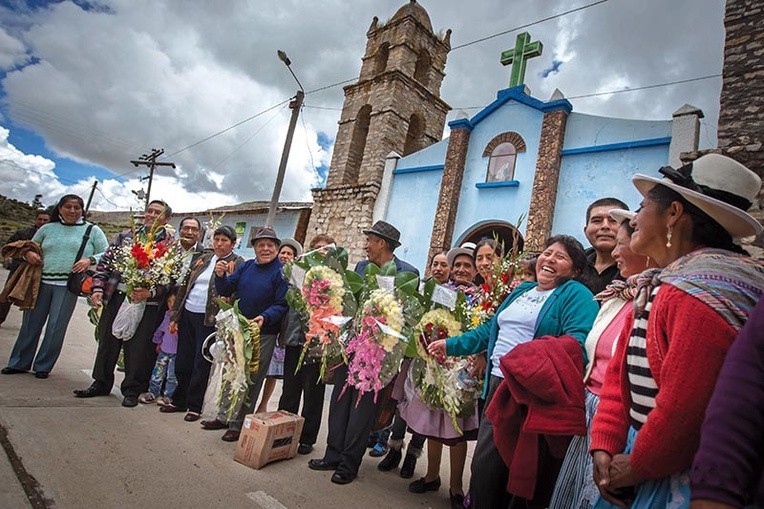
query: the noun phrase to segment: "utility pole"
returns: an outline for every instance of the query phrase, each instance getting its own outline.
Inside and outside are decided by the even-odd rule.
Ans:
[[[144,154],[137,160],[133,160],[129,161],[136,167],[144,165],[149,167],[149,179],[148,188],[145,199],[145,208],[147,208],[150,201],[151,185],[152,187],[153,176],[155,168],[159,166],[169,166],[174,169],[177,166],[172,162],[157,162],[156,159],[164,153],[164,149],[152,149],[151,154]]]
[[[92,187],[88,200],[85,208],[84,215],[86,218],[94,195],[98,182],[96,179]]]
[[[296,95],[290,102],[289,107],[292,111],[291,117],[283,150],[271,200],[269,206],[268,212],[265,224],[266,227],[273,227],[277,207],[282,187],[296,124],[303,101],[304,97],[304,91],[298,90]]]

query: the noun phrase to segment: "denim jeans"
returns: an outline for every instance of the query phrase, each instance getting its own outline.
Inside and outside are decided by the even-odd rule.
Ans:
[[[175,364],[176,354],[169,354],[161,351],[158,355],[150,380],[149,390],[154,396],[158,396],[162,394],[162,386],[164,381],[164,396],[171,398],[177,386],[177,380],[175,374]]]

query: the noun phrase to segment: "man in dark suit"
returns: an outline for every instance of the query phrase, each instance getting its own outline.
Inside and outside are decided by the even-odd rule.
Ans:
[[[345,388],[348,372],[347,365],[342,365],[335,369],[335,382],[330,404],[327,446],[324,458],[310,460],[309,467],[315,470],[334,470],[331,481],[337,484],[347,484],[353,481],[356,476],[366,449],[367,440],[372,429],[376,412],[373,392],[367,392],[359,395],[358,390],[351,386]],[[394,262],[398,272],[408,271],[420,275],[416,268],[395,256],[393,252],[400,244],[400,232],[393,226],[383,221],[378,221],[369,229],[365,230],[367,259],[356,264],[355,271],[362,276],[366,267],[371,263],[381,266],[390,261]]]

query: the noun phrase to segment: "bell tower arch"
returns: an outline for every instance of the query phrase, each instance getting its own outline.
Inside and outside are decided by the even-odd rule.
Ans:
[[[447,56],[450,49],[450,29],[443,34],[434,33],[427,11],[415,0],[411,0],[396,12],[389,21],[381,24],[375,16],[367,32],[367,42],[358,81],[343,88],[345,97],[325,189],[313,189],[314,205],[307,237],[320,232],[328,233],[349,250],[351,257],[358,259],[363,257],[363,230],[371,225],[373,208],[381,186],[386,156],[392,152],[403,154],[429,146],[441,139],[447,113],[451,108],[439,97]]]

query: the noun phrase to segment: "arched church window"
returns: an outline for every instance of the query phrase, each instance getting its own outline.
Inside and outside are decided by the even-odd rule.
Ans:
[[[371,105],[365,105],[359,110],[354,123],[352,136],[348,154],[348,160],[344,179],[346,184],[356,184],[358,180],[368,134],[370,122],[371,109]]]
[[[389,56],[389,43],[385,42],[380,45],[377,51],[375,59],[375,74],[379,74],[385,71],[387,63]]]
[[[526,150],[525,142],[519,134],[514,132],[506,132],[497,136],[489,142],[482,156],[489,157],[486,182],[495,182],[510,181],[515,179],[515,170],[517,154]]]
[[[487,182],[493,182],[513,180],[516,158],[516,149],[512,143],[505,142],[496,147],[490,155],[488,169]]]
[[[422,138],[424,130],[424,121],[421,115],[415,113],[410,116],[409,125],[404,146],[403,157],[417,151],[422,147]]]
[[[429,83],[429,72],[431,65],[431,59],[428,53],[425,49],[421,49],[419,54],[417,60],[415,68],[414,77],[415,79],[425,86]]]

